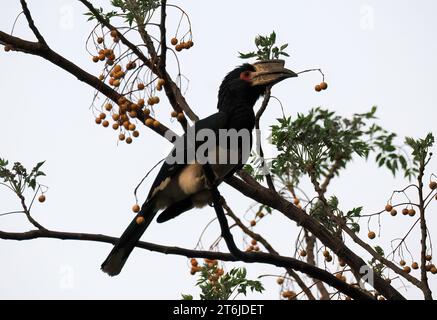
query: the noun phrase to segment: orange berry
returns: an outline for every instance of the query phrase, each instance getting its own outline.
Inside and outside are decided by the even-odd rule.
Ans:
[[[113,86],[115,87],[119,87],[120,85],[120,80],[116,80],[113,82]]]
[[[145,86],[143,83],[139,83],[137,86],[138,90],[144,90]]]
[[[175,46],[175,49],[177,52],[181,52],[183,48],[184,47],[180,44],[178,44]]]
[[[390,212],[391,216],[393,216],[393,217],[397,215],[397,211],[398,210],[394,209]]]
[[[98,79],[101,81],[105,80],[104,79],[104,75],[102,74],[100,75],[99,75]]]
[[[408,212],[409,216],[414,217],[416,214],[416,212],[413,208],[408,210],[410,211]]]
[[[119,140],[122,141],[126,140],[124,139],[126,138],[124,134],[120,134],[119,136]]]
[[[135,111],[131,111],[129,114],[130,117],[132,118],[136,118],[137,116],[137,112]]]
[[[132,137],[138,138],[140,134],[139,133],[138,131],[134,131],[132,135],[134,136]]]
[[[143,107],[145,103],[144,99],[139,99],[137,104],[139,105],[137,106]]]
[[[390,212],[393,210],[393,206],[389,204],[388,203],[385,207],[385,211]]]
[[[134,140],[130,137],[129,136],[126,140],[127,145],[128,144],[131,144],[133,141]]]
[[[144,111],[143,111],[146,116],[150,115],[150,110],[148,109],[144,109]]]
[[[426,261],[431,261],[432,260],[432,256],[430,255],[426,255],[425,257]]]
[[[189,49],[194,46],[194,42],[192,40],[188,40],[190,41],[187,41],[186,46],[187,49]]]
[[[434,265],[434,267],[431,267],[430,272],[435,275],[436,273],[437,275],[437,269]]]
[[[157,85],[162,87],[163,86],[165,85],[165,80],[163,79],[158,79]]]
[[[256,222],[257,221],[253,220],[250,222],[250,226],[252,227],[256,226]]]
[[[117,37],[118,33],[117,30],[113,29],[112,31],[111,29],[110,35],[113,37]]]
[[[129,123],[128,130],[130,131],[134,131],[136,129],[136,125],[131,123],[130,125]]]
[[[300,253],[301,258],[302,257],[306,257],[307,255],[307,254],[306,250],[302,250]]]
[[[140,206],[137,204],[136,204],[132,207],[132,211],[135,213],[138,213],[140,210]]]
[[[320,85],[320,87],[322,90],[326,90],[328,88],[328,84],[326,82],[322,82]]]
[[[93,62],[97,63],[99,61],[99,57],[97,56],[93,56],[92,59]]]
[[[406,264],[407,263],[403,260],[402,260],[398,263],[402,266],[405,266]]]
[[[112,118],[114,121],[118,121],[120,117],[120,115],[118,114],[114,114],[113,113]]]
[[[417,262],[413,262],[411,266],[411,268],[415,270],[419,269],[419,266]]]
[[[328,250],[324,250],[326,251],[323,251],[323,256],[325,257],[329,257],[330,255],[329,251]]]
[[[44,203],[46,200],[45,194],[44,196],[43,194],[39,196],[38,200],[40,203]]]
[[[408,266],[406,266],[403,268],[404,272],[409,273],[411,272],[411,268]]]
[[[282,278],[277,278],[276,282],[277,282],[278,285],[282,285],[284,282],[284,278],[280,277]]]
[[[105,105],[105,110],[107,111],[111,111],[113,107],[112,104],[109,103]]]
[[[404,215],[408,215],[409,213],[409,209],[408,208],[404,208],[402,211],[403,216]]]
[[[171,117],[176,118],[178,116],[178,112],[174,111],[171,112]]]
[[[156,129],[157,128],[160,126],[160,122],[156,120],[154,120],[153,125]]]
[[[147,120],[146,118],[145,125],[149,127],[153,126],[154,122],[154,120],[150,118],[148,118]]]
[[[329,256],[325,258],[326,262],[332,262],[333,259],[332,256]]]
[[[282,293],[283,298],[288,298],[286,299],[292,300],[296,298],[296,293],[292,291],[286,291]]]
[[[174,38],[171,39],[171,44],[174,46],[178,44],[178,39],[174,37]]]
[[[112,126],[112,127],[114,130],[118,130],[119,128],[119,124],[118,123],[114,123]]]
[[[145,222],[145,218],[141,216],[140,216],[136,218],[136,223],[139,225],[143,224]]]
[[[101,113],[99,116],[99,118],[103,120],[104,119],[106,118],[106,114],[105,113]]]
[[[109,128],[109,122],[106,120],[102,122],[103,127],[107,128],[108,126]]]
[[[436,181],[432,181],[431,183],[430,181],[429,188],[433,190],[437,189],[437,182]]]
[[[321,87],[319,86],[321,85],[316,85],[315,87],[315,91],[318,92],[322,91]]]
[[[371,230],[368,234],[368,238],[372,240],[376,238],[376,233],[372,231]]]
[[[183,114],[182,112],[177,115],[177,120],[181,122],[186,119],[185,118],[184,112]]]
[[[253,239],[252,238],[251,243],[253,246],[257,245],[257,240]]]
[[[112,71],[115,73],[120,72],[122,69],[121,65],[117,64],[118,65],[115,65]]]
[[[198,262],[197,259],[193,258],[190,260],[190,264],[195,267],[198,266]]]

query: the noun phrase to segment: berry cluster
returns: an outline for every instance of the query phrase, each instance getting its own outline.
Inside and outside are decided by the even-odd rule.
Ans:
[[[175,49],[177,52],[181,52],[183,49],[187,49],[187,50],[193,47],[194,46],[194,42],[191,40],[186,41],[188,42],[183,41],[179,43],[179,40],[175,37],[171,39],[171,43],[174,47],[175,45]]]
[[[323,90],[326,90],[328,88],[328,84],[327,83],[323,81],[323,82],[315,86],[315,91],[320,92]]]

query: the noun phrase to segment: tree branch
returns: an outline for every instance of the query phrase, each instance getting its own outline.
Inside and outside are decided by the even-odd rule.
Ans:
[[[235,214],[222,197],[222,203],[223,207],[226,211],[228,216],[230,216],[235,222],[238,227],[246,234],[253,239],[257,241],[263,245],[270,254],[279,255],[279,254],[270,244],[266,239],[259,234],[254,232],[247,227],[242,222]],[[289,275],[293,278],[302,290],[307,296],[309,300],[316,300],[310,289],[306,285],[305,283],[296,272],[290,268],[286,269],[286,270]]]
[[[266,88],[263,101],[261,106],[256,115],[255,120],[255,124],[257,140],[258,145],[259,149],[259,154],[262,160],[262,166],[264,170],[266,167],[265,163],[264,154],[261,143],[260,120],[267,108],[271,97],[271,86],[270,86]],[[276,191],[272,177],[270,173],[271,172],[267,172],[265,176],[265,177],[267,184],[271,190]]]
[[[421,162],[419,166],[418,184],[419,188],[418,192],[419,194],[420,223],[421,231],[421,278],[422,290],[426,301],[427,300],[433,300],[432,293],[428,281],[426,266],[427,261],[426,259],[427,243],[426,245],[427,237],[427,227],[425,215],[425,203],[423,193],[423,186],[424,188],[423,179],[425,167],[425,163]]]
[[[312,265],[316,266],[315,256],[314,253],[315,241],[315,237],[312,235],[308,235],[308,232],[305,231],[305,238],[307,246],[306,250],[307,252],[307,262]],[[315,284],[320,293],[320,299],[323,300],[329,300],[329,293],[326,289],[324,285],[321,281],[317,281]]]
[[[94,88],[111,100],[117,104],[122,95],[117,92],[94,76],[79,67],[48,47],[37,42],[31,42],[12,36],[0,31],[0,43],[5,43],[11,45],[17,51],[38,56],[39,56],[63,69],[74,76],[79,80]],[[166,132],[171,130],[161,123],[158,127],[151,127],[149,128],[165,138],[166,136]],[[152,118],[140,111],[136,113],[138,114],[137,118],[144,124],[147,119]]]
[[[262,261],[266,259],[271,262],[271,264],[281,267],[294,269],[305,273],[312,277],[323,281],[340,291],[355,299],[363,299],[367,300],[374,299],[365,292],[351,286],[335,277],[327,271],[317,268],[299,260],[292,258],[288,258],[260,252],[254,253],[246,253],[239,250],[235,243],[229,227],[228,221],[224,212],[221,200],[221,196],[218,190],[214,185],[215,177],[214,173],[208,162],[202,166],[206,177],[212,187],[210,190],[212,196],[213,204],[220,226],[222,235],[231,254],[236,258],[244,262],[252,263]],[[325,279],[320,279],[322,277]]]
[[[302,210],[297,208],[288,201],[269,189],[259,184],[256,187],[251,184],[246,183],[236,177],[232,177],[225,180],[228,184],[244,195],[258,202],[277,210],[282,213],[288,218],[309,231],[313,234],[326,246],[332,250],[335,254],[341,258],[359,275],[361,267],[369,268],[362,258],[357,255],[344,244],[339,238],[335,237],[329,232],[314,218],[308,215]],[[388,299],[404,300],[405,298],[395,289],[382,278],[376,274],[374,276],[374,288]]]
[[[47,46],[47,44],[45,40],[35,25],[35,24],[32,17],[25,0],[20,0],[23,11],[24,14],[28,22],[30,28],[38,40],[42,45]]]

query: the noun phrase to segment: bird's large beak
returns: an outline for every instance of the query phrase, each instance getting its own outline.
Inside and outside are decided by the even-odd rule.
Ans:
[[[253,75],[252,80],[252,86],[267,85],[273,85],[285,79],[299,76],[296,73],[284,67],[286,61],[282,60],[268,60],[264,61],[257,62],[253,64],[256,70]]]

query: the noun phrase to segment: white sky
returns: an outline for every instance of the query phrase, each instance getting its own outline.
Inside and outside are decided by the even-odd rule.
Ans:
[[[437,44],[434,40],[437,24],[435,17],[437,3],[431,0],[335,1],[265,1],[181,1],[180,5],[189,13],[193,24],[195,48],[180,55],[184,75],[191,79],[187,99],[199,116],[203,117],[215,112],[218,87],[225,74],[240,63],[236,52],[252,50],[254,35],[277,31],[279,43],[290,43],[287,66],[295,71],[320,66],[326,74],[330,88],[321,94],[314,93],[313,87],[321,80],[316,73],[284,82],[274,88],[274,95],[280,98],[287,114],[294,116],[316,106],[328,107],[345,116],[370,110],[371,105],[379,105],[380,124],[401,136],[423,137],[430,130],[436,135],[436,102]],[[89,108],[94,90],[37,56],[0,52],[0,88],[2,95],[0,137],[0,157],[23,162],[28,168],[42,160],[47,160],[44,170],[48,175],[41,182],[50,187],[45,205],[35,205],[33,214],[43,225],[54,230],[120,235],[132,217],[133,190],[148,169],[165,156],[171,146],[150,130],[141,129],[142,138],[132,145],[117,145],[113,131],[96,126]],[[179,299],[181,293],[197,294],[196,278],[189,276],[188,259],[135,250],[121,275],[110,279],[98,269],[111,247],[105,244],[39,240],[26,242],[0,241],[0,298],[40,298]],[[93,74],[99,74],[99,67],[91,62],[83,44],[93,25],[85,22],[85,8],[77,1],[29,0],[29,5],[37,25],[52,48]],[[341,180],[334,181],[330,193],[338,196],[345,211],[364,204],[367,214],[383,208],[393,189],[401,189],[407,182],[401,179],[393,179],[389,172],[377,169],[373,163],[355,160]],[[152,224],[142,239],[163,244],[194,248],[203,227],[215,216],[212,209],[191,212],[163,225]],[[256,228],[283,254],[292,254],[297,230],[293,224],[276,213]],[[411,224],[411,219],[400,216],[392,219],[383,214],[381,237],[371,243],[389,249],[389,240],[402,236]],[[9,31],[20,9],[18,1],[4,0],[0,12],[0,30]],[[221,190],[238,216],[250,219],[245,213],[251,202],[224,185]],[[29,228],[21,215],[0,218],[0,230],[23,231]],[[19,209],[19,203],[5,190],[0,190],[0,212]],[[248,297],[277,299],[279,290],[273,277],[262,281],[267,289],[266,295],[253,294]],[[281,274],[282,270],[260,265],[248,266],[251,278],[261,274]],[[266,129],[281,115],[280,108],[272,104],[263,120]],[[15,34],[33,39],[22,16],[16,27]],[[419,238],[417,229],[407,243],[418,261]],[[435,244],[436,238],[435,204],[429,211],[429,227]],[[408,292],[397,283],[402,293],[411,298],[421,298],[420,292],[406,283]],[[213,225],[203,242],[208,245],[219,235],[219,229]],[[165,121],[171,107],[165,102],[159,106],[158,114]],[[430,276],[432,289],[437,290],[437,277]],[[145,194],[151,182],[148,178],[143,190]],[[177,21],[179,17],[170,13],[169,20]],[[437,171],[433,160],[429,174]],[[376,219],[370,228],[377,229]],[[367,222],[363,220],[364,237]],[[228,269],[239,264],[226,264]],[[97,5],[107,1],[93,1]]]

